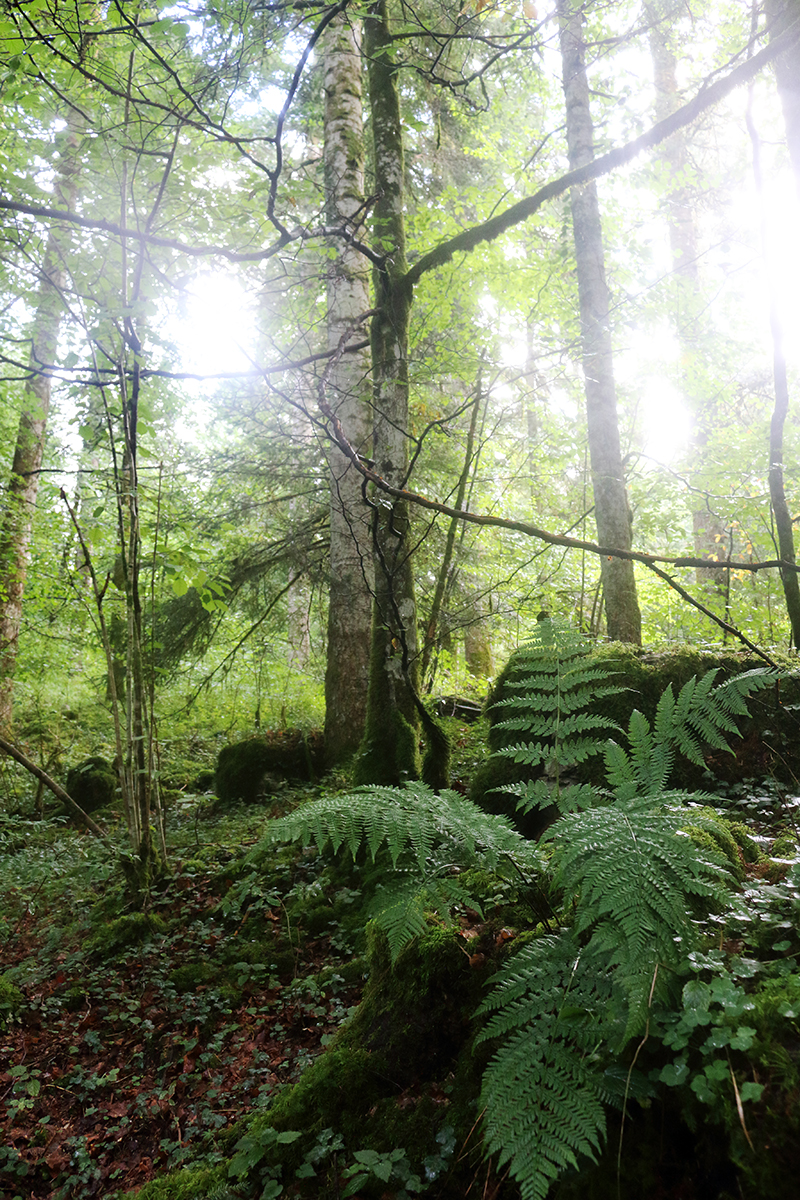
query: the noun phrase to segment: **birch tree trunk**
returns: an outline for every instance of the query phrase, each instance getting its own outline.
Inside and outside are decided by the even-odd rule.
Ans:
[[[324,734],[327,760],[331,765],[351,755],[358,748],[364,731],[369,673],[373,573],[369,509],[362,495],[361,479],[348,459],[333,445],[327,454],[330,483],[330,569],[325,690],[326,709]],[[324,59],[325,123],[324,165],[328,224],[356,231],[364,219],[364,149],[360,28],[344,13],[332,25]],[[338,240],[327,280],[327,333],[329,349],[337,349],[342,341],[362,338],[361,320],[370,306],[369,271],[361,253],[342,240]],[[328,401],[336,413],[351,444],[362,453],[371,453],[371,415],[368,355],[361,352],[341,355],[331,376]]]
[[[672,320],[680,350],[682,369],[682,391],[693,418],[692,447],[696,458],[702,461],[715,415],[705,393],[699,359],[702,334],[701,326],[697,236],[692,189],[687,181],[691,173],[685,130],[681,129],[662,144],[659,155],[667,170],[670,186],[665,201],[674,279]],[[676,57],[664,8],[655,0],[646,6],[655,90],[655,117],[658,122],[671,115],[680,105],[676,72]],[[725,525],[707,501],[692,513],[694,549],[696,556],[712,560],[720,556],[720,546],[725,536]],[[724,600],[724,568],[709,570],[697,568],[696,583]],[[704,490],[698,479],[697,492]]]
[[[373,456],[376,472],[397,488],[405,486],[408,466],[408,323],[413,292],[406,281],[405,236],[403,211],[404,173],[401,122],[393,51],[385,0],[371,4],[364,25],[374,152],[376,204],[374,210],[375,244],[386,259],[374,272],[374,315],[371,326],[374,419]],[[418,637],[407,502],[376,495],[373,529],[375,584],[366,726],[356,773],[357,782],[397,784],[419,773],[418,716],[413,694],[418,691]]]
[[[65,262],[70,242],[70,228],[53,223],[50,227],[45,246],[31,335],[30,376],[26,382],[0,536],[0,730],[10,730],[13,712],[13,688],[33,520],[37,498],[51,398],[51,366],[56,362],[58,339],[64,307],[63,291],[67,275]],[[69,110],[54,185],[53,203],[56,208],[73,209],[77,195],[82,124],[77,114]]]
[[[601,221],[595,182],[570,192],[579,296],[588,434],[598,540],[602,547],[627,550],[631,548],[631,518],[623,472],[619,435]],[[573,9],[571,0],[559,0],[558,6],[568,151],[571,170],[593,160],[594,146],[580,9]],[[632,562],[604,555],[601,566],[608,637],[633,644],[641,644],[641,621]]]

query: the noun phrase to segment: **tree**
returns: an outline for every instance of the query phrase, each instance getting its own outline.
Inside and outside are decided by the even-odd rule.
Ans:
[[[327,295],[328,348],[335,352],[328,388],[328,397],[352,445],[368,457],[371,448],[368,361],[362,350],[351,350],[351,343],[363,337],[363,325],[369,305],[368,263],[350,239],[360,234],[366,219],[360,28],[347,14],[340,15],[328,33],[324,61],[324,156],[327,223],[346,232],[331,243]],[[325,740],[327,760],[335,762],[356,751],[364,732],[369,669],[373,569],[369,510],[362,495],[362,479],[335,443],[328,447],[330,490],[330,538],[325,700]]]
[[[38,71],[68,90],[82,78],[109,107],[95,134],[116,169],[129,170],[123,219],[109,219],[108,182],[85,198],[80,214],[17,197],[0,201],[22,223],[67,221],[82,230],[82,252],[94,255],[95,281],[84,288],[92,346],[101,347],[97,361],[85,350],[80,384],[94,388],[119,379],[119,395],[108,392],[111,418],[123,404],[139,435],[139,405],[178,388],[182,371],[154,327],[199,264],[226,261],[285,301],[270,331],[269,355],[252,370],[269,390],[279,436],[293,437],[285,412],[300,404],[318,433],[327,420],[350,464],[341,478],[363,476],[351,500],[360,507],[362,484],[375,520],[376,604],[371,681],[372,746],[391,727],[391,750],[376,763],[397,778],[416,769],[416,604],[412,566],[415,558],[431,576],[428,594],[436,601],[433,541],[419,549],[427,528],[409,507],[513,535],[508,561],[526,538],[554,549],[546,586],[555,597],[577,594],[577,570],[559,575],[558,555],[593,554],[607,573],[609,556],[623,564],[619,574],[632,579],[632,560],[658,571],[659,554],[631,550],[618,441],[611,458],[595,467],[596,482],[616,481],[612,510],[624,528],[604,534],[598,502],[599,544],[571,534],[589,515],[567,511],[582,488],[583,445],[564,441],[564,511],[541,489],[536,523],[491,509],[498,489],[488,467],[465,508],[456,501],[463,454],[436,455],[446,439],[465,435],[460,401],[426,408],[436,387],[452,398],[477,369],[476,326],[493,324],[483,303],[497,304],[486,373],[502,387],[516,386],[501,362],[505,340],[519,336],[502,290],[526,256],[521,228],[574,188],[576,204],[598,180],[689,124],[791,42],[788,34],[723,73],[652,128],[594,159],[588,105],[572,146],[574,168],[558,176],[554,92],[536,74],[537,108],[531,131],[547,149],[533,167],[551,181],[529,192],[530,154],[522,158],[521,135],[498,142],[482,108],[499,103],[505,81],[523,77],[543,35],[531,23],[497,13],[421,13],[408,25],[391,27],[386,5],[370,9],[365,37],[374,148],[374,196],[362,211],[356,152],[348,166],[350,207],[321,214],[320,91],[307,77],[312,56],[342,14],[341,5],[296,13],[293,36],[305,39],[297,56],[286,13],[258,10],[257,28],[227,7],[194,9],[191,23],[180,21],[181,11],[137,22],[121,3],[104,44],[102,69],[82,58],[65,34],[27,28]],[[327,284],[352,250],[355,272],[368,260],[375,270],[371,325],[374,444],[348,424],[342,401],[357,391],[364,368],[353,367],[364,294],[342,320],[342,335],[329,333]],[[430,176],[436,138],[460,122],[464,154],[480,164],[479,185],[470,189],[466,169],[452,189]],[[325,477],[319,449],[285,446],[282,458],[304,472],[309,494],[319,495]],[[552,213],[553,257],[528,290],[525,312],[533,294],[562,286],[558,213]],[[567,299],[540,316],[536,335],[563,357]],[[583,327],[599,339],[584,346],[587,377],[607,354],[602,303]],[[461,341],[444,333],[437,317],[445,292],[460,292]],[[285,495],[274,497],[287,545],[302,518]],[[107,264],[127,245],[124,292]],[[264,132],[264,105],[275,107],[270,85],[282,90],[273,130]],[[351,102],[355,52],[353,42],[342,60]],[[123,554],[133,559],[130,538],[136,515],[126,510]],[[519,593],[532,597],[542,577],[534,566]],[[372,246],[360,235],[369,210],[374,227]],[[346,177],[329,171],[328,198]],[[414,400],[409,402],[409,359],[413,356]],[[322,420],[313,403],[318,395],[329,409]],[[506,470],[499,445],[493,473]],[[156,452],[145,423],[143,446]],[[413,253],[405,254],[405,237],[414,238]],[[573,22],[565,8],[564,38]],[[70,78],[58,83],[56,63]],[[415,288],[424,302],[412,308]]]
[[[601,546],[626,550],[632,548],[631,515],[627,497],[620,445],[602,230],[596,185],[593,180],[581,188],[573,187],[570,193],[579,297],[588,436],[598,538]],[[559,0],[559,17],[569,162],[573,171],[594,160],[594,144],[582,28],[582,9],[574,7],[571,0]],[[632,562],[609,555],[601,561],[608,636],[614,640],[641,644],[641,621]]]
[[[403,143],[396,70],[386,0],[378,0],[369,8],[364,24],[372,129],[376,198],[373,214],[374,239],[378,257],[373,276],[375,314],[371,324],[371,347],[374,419],[372,455],[378,475],[400,490],[406,485],[408,466],[408,328],[412,296],[406,280]],[[379,496],[374,512],[375,588],[365,735],[355,777],[368,782],[397,783],[418,773],[416,693],[418,689],[418,660],[417,622],[408,503],[400,496],[388,502]]]
[[[47,235],[32,326],[29,371],[24,387],[23,400],[0,534],[0,730],[9,730],[12,720],[13,688],[32,527],[39,485],[51,398],[52,382],[51,371],[58,358],[58,341],[65,305],[64,292],[68,274],[68,261],[71,232],[69,225],[53,223]],[[60,145],[53,189],[55,205],[72,210],[76,200],[81,159],[83,119],[76,110],[69,108],[66,128],[58,139]]]

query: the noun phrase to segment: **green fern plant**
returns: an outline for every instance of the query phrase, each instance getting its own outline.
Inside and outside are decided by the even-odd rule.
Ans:
[[[591,643],[566,622],[545,619],[539,622],[534,638],[515,653],[513,675],[506,681],[505,694],[492,708],[503,718],[493,723],[506,742],[495,754],[533,770],[541,767],[545,777],[534,785],[510,784],[500,789],[525,800],[524,809],[551,803],[567,809],[592,802],[593,792],[569,786],[562,796],[562,774],[603,751],[604,735],[619,730],[615,722],[590,709],[595,703],[625,690],[614,682],[615,670],[607,663],[597,662],[590,657]]]
[[[269,824],[265,838],[249,857],[255,865],[265,845],[294,840],[336,853],[345,847],[354,857],[364,847],[373,861],[384,851],[391,867],[384,884],[378,890],[373,907],[373,918],[387,936],[393,961],[410,940],[425,930],[425,912],[436,911],[446,920],[457,903],[481,910],[480,901],[463,887],[459,876],[469,868],[480,867],[500,875],[532,882],[548,870],[541,848],[523,838],[505,818],[487,814],[455,792],[446,790],[437,794],[422,782],[411,782],[401,789],[379,785],[365,786],[348,795],[325,797]]]
[[[504,817],[489,815],[455,792],[435,793],[419,782],[401,789],[374,787],[318,801],[270,824],[267,840],[314,842],[319,848],[387,856],[386,882],[376,898],[375,919],[387,935],[393,958],[425,927],[425,913],[433,909],[446,918],[455,903],[481,908],[459,880],[464,869],[475,865],[560,890],[563,900],[561,933],[529,943],[499,971],[477,1015],[486,1021],[480,1037],[496,1045],[482,1085],[486,1145],[519,1183],[523,1200],[543,1200],[553,1180],[566,1168],[597,1154],[605,1135],[605,1106],[645,1086],[633,1072],[620,1075],[618,1055],[646,1029],[653,1007],[668,1008],[681,965],[695,946],[703,913],[726,905],[732,879],[725,856],[685,833],[688,824],[703,828],[702,810],[687,817],[687,793],[667,790],[677,752],[702,762],[702,745],[725,749],[751,694],[771,681],[768,671],[753,671],[716,686],[714,671],[684,686],[677,697],[667,688],[652,724],[636,711],[629,721],[626,746],[613,723],[586,710],[593,702],[620,690],[607,667],[589,660],[589,646],[566,626],[543,621],[536,642],[523,654],[527,669],[503,704],[509,713],[502,726],[520,737],[500,752],[530,766],[545,766],[544,778],[514,788],[520,809],[556,802],[560,815],[540,844],[527,842]],[[563,773],[594,755],[605,756],[603,785],[564,782]]]

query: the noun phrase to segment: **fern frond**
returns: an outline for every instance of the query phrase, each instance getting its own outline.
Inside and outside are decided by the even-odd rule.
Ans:
[[[676,698],[671,685],[666,688],[658,703],[652,726],[637,709],[631,715],[627,732],[629,747],[628,751],[613,742],[605,746],[605,763],[608,780],[618,798],[625,802],[637,794],[656,796],[665,789],[678,751],[699,767],[704,765],[704,752],[709,748],[730,751],[728,735],[738,736],[737,716],[748,715],[747,698],[773,681],[774,673],[765,669],[757,669],[731,679],[720,685],[714,685],[718,669],[711,669],[698,680],[695,676],[685,684]]]
[[[406,875],[379,888],[371,906],[371,916],[375,923],[386,935],[392,963],[396,961],[403,948],[412,940],[426,931],[428,914],[434,912],[448,925],[452,924],[451,911],[456,904],[471,908],[481,913],[480,904],[469,890],[463,887],[456,875],[433,877],[422,880],[416,875]]]
[[[542,863],[536,849],[516,832],[505,818],[485,813],[463,797],[451,791],[436,793],[420,782],[412,782],[401,788],[366,786],[348,794],[328,796],[300,807],[291,814],[271,821],[267,827],[264,841],[269,844],[284,841],[314,842],[320,850],[330,846],[335,852],[344,846],[354,855],[365,845],[373,859],[381,847],[386,847],[395,866],[403,855],[411,854],[421,875],[427,873],[432,857],[461,865],[472,865],[479,854],[483,865],[492,870],[499,869],[511,859],[523,870],[536,870]],[[258,846],[250,857],[258,857]]]
[[[494,1014],[479,1038],[506,1037],[484,1074],[481,1097],[485,1112],[484,1142],[489,1153],[498,1153],[500,1166],[508,1162],[510,1173],[519,1183],[524,1200],[543,1200],[550,1186],[566,1167],[577,1167],[579,1156],[595,1158],[605,1135],[602,1076],[596,1067],[589,1064],[588,1046],[595,1041],[590,1013],[600,1000],[594,985],[596,975],[580,969],[581,954],[570,933],[560,938],[544,938],[523,949],[495,978],[494,990],[478,1010]]]
[[[630,750],[630,776],[624,782],[635,781],[637,791],[646,795],[656,795],[664,790],[674,764],[675,752],[672,738],[658,730],[652,731],[646,717],[635,709],[629,718],[628,739]],[[671,697],[669,687],[665,695]],[[615,781],[608,778],[613,787]],[[664,709],[669,711],[669,703]]]
[[[592,807],[605,797],[605,790],[589,784],[576,784],[558,788],[551,781],[544,779],[504,785],[498,790],[518,797],[516,808],[522,814],[555,806],[560,814]]]
[[[625,1038],[635,1035],[643,1026],[648,992],[656,963],[675,964],[695,941],[693,899],[724,896],[723,879],[727,874],[720,862],[710,862],[680,830],[686,822],[685,810],[661,807],[655,810],[640,799],[566,816],[554,829],[556,877],[566,893],[579,897],[574,927],[576,935],[590,935],[593,947],[607,956],[626,995],[628,1007]]]
[[[347,848],[353,856],[364,846],[374,861],[379,851],[386,847],[397,875],[384,881],[373,903],[374,921],[386,932],[393,962],[405,944],[425,930],[425,914],[433,910],[449,921],[449,910],[458,903],[480,910],[480,902],[462,886],[454,869],[476,866],[513,877],[538,875],[546,869],[541,849],[519,835],[505,818],[486,813],[453,791],[434,792],[423,783],[414,782],[401,789],[377,786],[363,787],[349,794],[323,797],[269,823],[263,842],[247,856],[255,863],[263,853],[263,846],[285,841],[314,842],[320,850]]]
[[[749,712],[746,701],[753,695],[776,683],[778,679],[777,671],[769,668],[755,668],[730,678],[715,689],[715,698],[724,711],[734,716],[748,716]]]
[[[535,638],[515,652],[513,676],[505,682],[505,696],[494,704],[493,728],[510,736],[514,743],[499,749],[497,753],[522,765],[535,768],[544,763],[553,763],[558,770],[583,762],[602,751],[602,741],[598,735],[615,731],[618,727],[612,720],[588,709],[600,700],[624,690],[611,682],[615,670],[608,664],[597,663],[588,656],[592,645],[567,623],[549,620],[540,622]]]
[[[402,950],[413,938],[423,934],[426,929],[426,906],[418,875],[404,877],[392,887],[380,889],[376,896],[371,916],[375,923],[386,935],[393,964]]]

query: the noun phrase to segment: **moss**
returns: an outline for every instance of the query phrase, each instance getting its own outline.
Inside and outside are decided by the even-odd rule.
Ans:
[[[720,844],[719,838],[707,828],[701,828],[697,826],[689,825],[684,827],[683,831],[698,849],[713,860],[719,860],[720,852],[724,855],[737,880],[741,882],[745,876],[737,855],[735,859],[731,858]],[[735,854],[735,844],[731,840]]]
[[[751,716],[738,721],[741,737],[730,737],[731,752],[709,751],[701,767],[678,755],[669,785],[692,790],[708,789],[710,780],[739,781],[744,778],[774,774],[779,781],[792,782],[800,773],[800,680],[796,659],[777,655],[780,677],[775,686],[763,690],[747,701]],[[711,669],[718,669],[717,683],[765,664],[747,652],[729,651],[712,652],[689,646],[648,653],[632,647],[614,643],[597,646],[591,656],[616,672],[615,682],[624,690],[602,699],[602,714],[626,731],[634,708],[653,721],[660,698],[670,684],[675,694],[694,676],[699,678]],[[504,783],[516,782],[532,777],[525,768],[493,757],[475,776],[470,798],[491,811],[505,811],[515,820],[512,797],[504,801],[495,790]],[[489,748],[493,755],[514,740],[517,735],[498,727],[505,714],[494,706],[508,695],[519,674],[519,656],[512,654],[487,698]],[[576,772],[588,780],[597,774],[597,760],[591,760]]]
[[[194,992],[198,988],[216,981],[220,978],[220,968],[213,963],[197,961],[187,963],[171,971],[168,978],[173,987],[180,993]]]
[[[354,785],[377,784],[394,786],[410,780],[418,779],[420,775],[420,762],[417,731],[398,710],[393,710],[379,722],[375,720],[369,723],[354,763]]]
[[[731,830],[731,823],[717,813],[713,808],[704,807],[698,811],[703,819],[702,830],[710,836],[719,852],[725,857],[739,878],[743,878],[742,865],[742,859],[737,841]],[[690,824],[687,829],[693,828]]]
[[[268,1164],[271,1170],[281,1168],[284,1181],[298,1168],[318,1134],[330,1129],[342,1137],[346,1146],[339,1159],[340,1165],[358,1149],[386,1153],[402,1148],[414,1171],[424,1176],[424,1160],[441,1152],[438,1132],[453,1146],[462,1146],[477,1119],[480,1076],[488,1049],[476,1056],[471,1052],[471,1016],[481,992],[482,973],[472,970],[453,930],[433,923],[425,934],[409,945],[392,966],[386,937],[372,925],[368,933],[370,975],[359,1011],[340,1031],[331,1047],[306,1070],[295,1086],[279,1095],[267,1112],[240,1126],[238,1132],[258,1144],[259,1130],[302,1131],[302,1137],[289,1144],[270,1147]],[[470,1173],[450,1190],[438,1190],[437,1195],[463,1196],[475,1169],[468,1156],[457,1168]],[[329,1191],[321,1178],[315,1178],[304,1195],[336,1195],[333,1179]],[[374,1193],[366,1183],[359,1192],[366,1197],[381,1194],[386,1185]]]
[[[463,1043],[470,1020],[481,994],[483,975],[472,969],[453,929],[435,925],[405,948],[393,965],[385,935],[372,925],[368,933],[368,958],[370,973],[359,1009],[341,1035],[348,1044],[356,1044],[385,1059],[391,1077],[398,1087],[405,1087],[422,1080],[441,1079],[453,1066]]]
[[[374,784],[394,786],[420,777],[419,732],[419,716],[410,691],[399,672],[399,651],[389,629],[378,619],[373,619],[371,638],[369,680],[364,735],[354,761],[354,781],[355,785]],[[411,668],[411,686],[417,688],[417,678]]]
[[[146,914],[139,911],[121,916],[98,928],[90,935],[87,944],[87,949],[96,956],[101,958],[113,956],[135,946],[141,946],[153,937],[163,933],[166,927],[164,920],[155,914]]]
[[[202,1197],[219,1194],[227,1178],[227,1163],[210,1168],[186,1168],[150,1182],[134,1192],[129,1192],[122,1195],[121,1200],[198,1200]]]
[[[798,844],[796,839],[793,834],[785,833],[779,836],[773,843],[771,849],[771,855],[773,858],[786,859],[794,859],[798,853]]]
[[[307,733],[296,729],[273,732],[224,747],[218,757],[215,776],[216,794],[221,802],[230,803],[240,800],[250,803],[258,801],[266,776],[273,775],[289,779],[315,780],[324,767],[324,749],[322,735],[318,732]]]
[[[104,757],[93,756],[84,760],[68,771],[66,778],[66,790],[72,798],[85,812],[90,813],[111,804],[116,797],[118,789],[118,780],[114,768]]]
[[[727,826],[739,849],[744,860],[748,865],[764,861],[764,856],[758,845],[750,834],[746,826],[739,822],[727,821]]]

